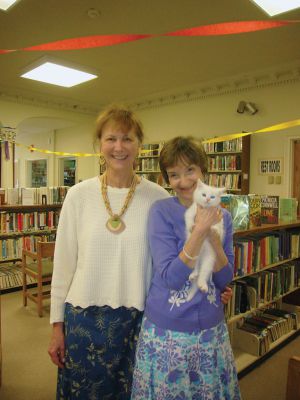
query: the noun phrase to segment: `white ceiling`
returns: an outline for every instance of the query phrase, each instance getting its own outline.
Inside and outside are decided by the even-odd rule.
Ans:
[[[0,55],[0,97],[19,101],[28,101],[58,106],[84,112],[96,112],[105,105],[112,102],[122,102],[137,106],[155,98],[160,98],[180,93],[187,93],[197,87],[204,87],[210,82],[226,82],[233,77],[252,77],[265,70],[280,71],[288,66],[294,69],[294,74],[300,74],[300,22],[292,25],[264,31],[234,35],[203,37],[159,37],[106,47],[78,50],[43,52],[34,51],[30,52],[20,51]],[[147,34],[160,34],[186,28],[223,22],[271,19],[249,0],[21,0],[7,12],[0,12],[0,49],[17,49],[64,39],[93,35],[128,34],[132,33]],[[20,74],[30,64],[46,55],[99,71],[99,78],[72,88],[63,88],[20,78]],[[272,19],[285,19],[300,20],[300,8]],[[100,15],[93,18],[88,16],[90,8],[97,10]]]

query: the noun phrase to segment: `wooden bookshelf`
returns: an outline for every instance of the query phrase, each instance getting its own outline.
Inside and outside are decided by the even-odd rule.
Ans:
[[[0,263],[14,263],[21,260],[21,255],[23,246],[27,246],[35,248],[35,244],[39,237],[42,240],[47,240],[48,236],[51,240],[54,240],[59,217],[59,214],[62,204],[54,204],[52,205],[0,205],[0,220],[1,224],[0,229]],[[49,214],[53,212],[53,215]]]
[[[292,230],[293,234],[300,237],[300,220],[289,222],[281,222],[277,224],[270,224],[243,231],[236,231],[234,234],[234,241],[242,237],[246,242],[248,236],[251,241],[257,235],[260,237],[267,236],[273,232],[285,231],[284,235],[290,238],[290,242],[287,246],[289,253],[288,257],[264,266],[260,264],[256,270],[234,278],[233,286],[237,280],[240,281],[250,276],[254,276],[258,277],[262,274],[272,275],[275,282],[276,270],[280,277],[280,291],[276,290],[266,291],[267,286],[258,286],[258,303],[256,307],[252,307],[244,312],[236,313],[235,305],[231,308],[236,314],[229,317],[227,321],[238,372],[243,374],[247,370],[252,368],[267,357],[272,355],[276,349],[280,348],[289,340],[296,335],[300,333],[299,320],[296,329],[292,329],[287,333],[283,334],[276,340],[271,342],[267,351],[263,351],[261,355],[255,355],[248,349],[246,339],[248,332],[242,334],[243,343],[238,336],[240,333],[239,327],[248,316],[258,315],[264,310],[272,306],[276,306],[276,308],[282,308],[282,302],[287,295],[293,293],[299,301],[299,310],[300,308],[300,276],[299,272],[300,258],[300,240],[299,238],[295,249],[288,231]],[[274,256],[279,258],[283,255],[282,250],[279,246],[278,253]],[[254,333],[249,333],[249,338],[253,346]],[[261,296],[261,289],[265,288],[262,293],[266,294]],[[282,277],[288,280],[281,281]],[[271,269],[276,269],[275,274]],[[246,279],[243,283],[247,285]],[[284,270],[280,269],[281,265]],[[241,343],[243,350],[240,348]]]
[[[250,135],[244,137],[223,142],[209,143],[203,144],[208,157],[208,171],[206,183],[207,183],[213,186],[225,186],[228,192],[238,194],[248,194],[249,192],[250,155]]]

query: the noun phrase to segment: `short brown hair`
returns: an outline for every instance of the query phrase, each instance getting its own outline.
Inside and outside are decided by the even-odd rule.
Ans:
[[[144,139],[144,135],[142,123],[130,109],[125,106],[119,105],[110,105],[101,112],[96,121],[96,128],[94,144],[101,139],[104,127],[111,123],[114,127],[123,129],[127,133],[133,128],[138,139],[141,144]]]
[[[167,172],[167,168],[175,166],[179,161],[183,161],[185,163],[189,163],[194,164],[200,167],[203,174],[207,174],[208,161],[206,153],[200,140],[195,139],[191,136],[187,137],[179,136],[172,139],[165,143],[160,153],[160,158],[159,163],[161,172],[165,181],[169,184],[169,180]]]

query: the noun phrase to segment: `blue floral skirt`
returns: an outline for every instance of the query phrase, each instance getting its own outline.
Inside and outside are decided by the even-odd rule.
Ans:
[[[92,306],[85,309],[66,304],[65,313],[65,359],[66,357],[65,368],[58,370],[57,400],[130,400],[135,350],[143,313],[133,308],[120,307],[116,309],[106,306],[102,307]]]
[[[183,333],[158,328],[144,317],[137,348],[131,400],[240,400],[240,393],[234,360],[226,324],[223,322],[215,327],[195,333]]]

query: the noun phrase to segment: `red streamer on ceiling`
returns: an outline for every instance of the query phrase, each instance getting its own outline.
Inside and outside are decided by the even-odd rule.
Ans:
[[[171,36],[205,36],[226,35],[243,33],[252,32],[280,27],[285,26],[299,21],[241,21],[239,22],[229,22],[216,24],[206,25],[198,27],[175,31],[164,35]]]
[[[124,34],[102,35],[89,36],[62,40],[52,42],[13,50],[0,49],[0,54],[4,54],[17,51],[49,51],[72,50],[111,46],[122,43],[126,43],[147,38],[163,36],[215,36],[239,34],[276,28],[293,24],[300,22],[297,20],[267,20],[265,21],[249,21],[229,22],[207,25],[180,30],[163,34]]]

